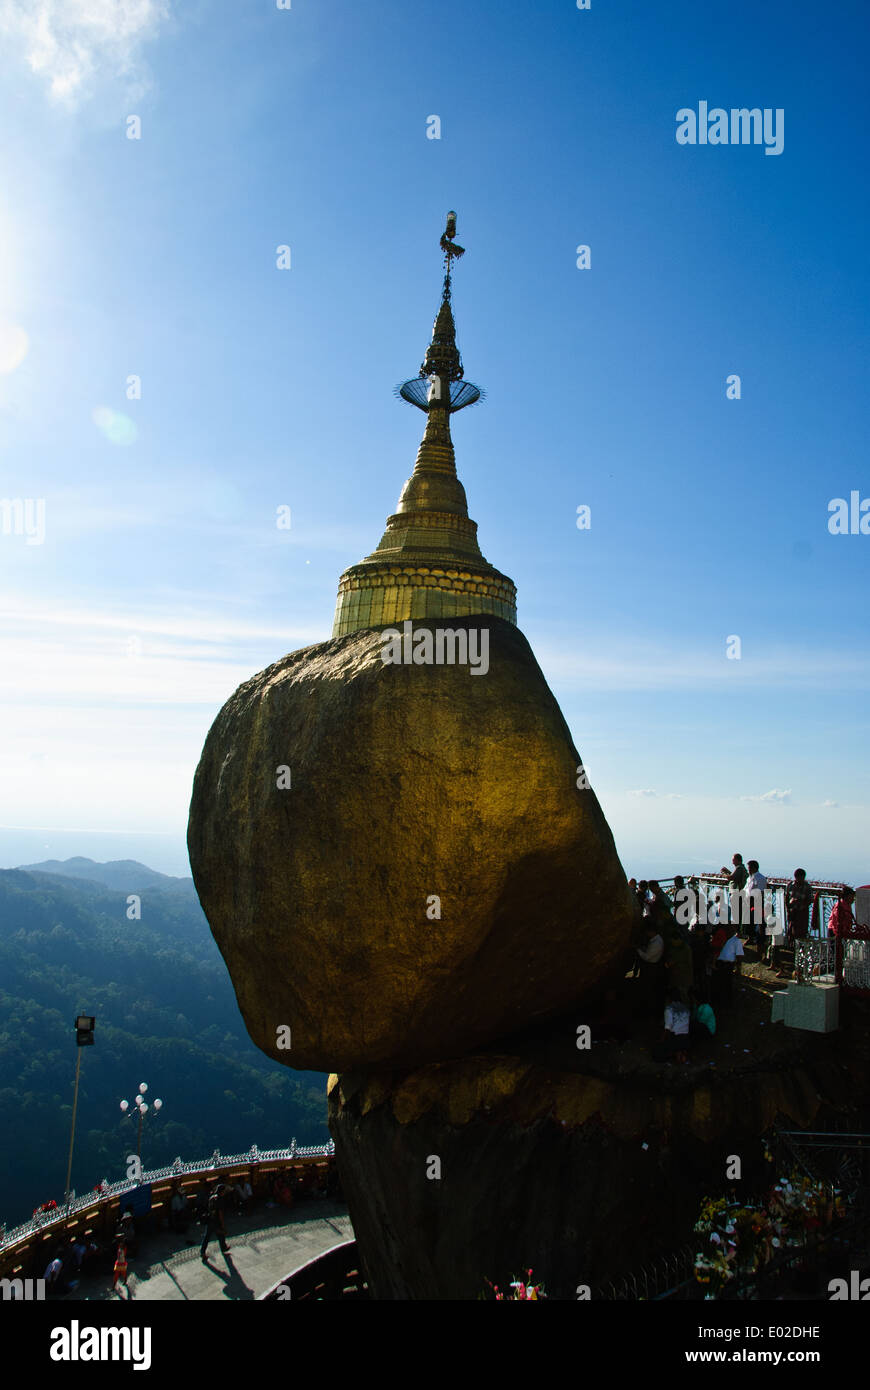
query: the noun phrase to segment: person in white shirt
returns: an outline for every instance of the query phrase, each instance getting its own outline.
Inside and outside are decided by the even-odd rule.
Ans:
[[[67,1288],[63,1273],[62,1251],[58,1250],[54,1257],[45,1270],[44,1279],[46,1287],[46,1291],[49,1295],[54,1294],[58,1295],[67,1292]]]
[[[749,941],[758,946],[759,957],[763,953],[765,933],[763,895],[767,885],[767,877],[759,872],[759,861],[749,860],[747,865],[749,876],[746,887],[748,906]]]
[[[650,924],[648,931],[647,944],[645,948],[637,947],[637,953],[641,959],[651,965],[656,964],[661,960],[664,950],[664,944],[663,939],[656,929]]]
[[[743,945],[739,937],[735,931],[722,948],[717,959],[718,962],[729,963],[733,964],[736,958],[742,958],[744,954]]]
[[[687,1005],[672,996],[671,1000],[666,1006],[664,1014],[664,1026],[666,1030],[677,1036],[688,1036],[690,1027],[690,1011]]]
[[[689,1007],[684,1001],[679,991],[671,990],[668,995],[668,999],[664,1012],[664,1021],[665,1039],[652,1050],[653,1061],[666,1061],[672,1058],[678,1062],[688,1062],[688,1054],[691,1016]]]

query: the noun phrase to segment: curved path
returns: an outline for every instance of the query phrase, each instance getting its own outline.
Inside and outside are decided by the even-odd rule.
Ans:
[[[67,1303],[88,1300],[253,1300],[320,1253],[354,1236],[345,1204],[328,1199],[307,1201],[290,1210],[260,1204],[247,1216],[226,1216],[228,1252],[223,1255],[216,1239],[209,1244],[208,1264],[202,1264],[199,1248],[204,1228],[191,1225],[186,1238],[162,1229],[140,1241],[138,1256],[129,1263],[128,1288],[112,1294],[111,1276],[84,1277],[75,1290],[54,1301]]]

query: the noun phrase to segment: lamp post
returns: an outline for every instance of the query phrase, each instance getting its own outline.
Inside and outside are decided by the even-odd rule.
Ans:
[[[132,1108],[127,1100],[122,1100],[119,1107],[125,1117],[129,1112],[132,1116],[133,1111],[138,1111],[137,1158],[141,1160],[141,1147],[142,1129],[145,1116],[150,1108],[143,1098],[149,1089],[147,1083],[141,1082],[137,1091]],[[162,1108],[163,1102],[158,1098],[153,1101],[153,1107],[155,1114]]]
[[[82,1051],[82,1047],[94,1044],[95,1016],[77,1016],[74,1025],[76,1034],[77,1056],[74,1090],[74,1096],[71,1125],[71,1134],[64,1197],[65,1203],[69,1198],[77,1108]]]

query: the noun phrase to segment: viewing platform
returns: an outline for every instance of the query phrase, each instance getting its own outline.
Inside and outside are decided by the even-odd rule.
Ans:
[[[78,1287],[52,1300],[59,1302],[106,1300],[206,1301],[213,1300],[250,1301],[262,1299],[274,1286],[339,1243],[354,1239],[352,1227],[345,1204],[328,1199],[306,1201],[294,1209],[256,1207],[249,1213],[226,1217],[228,1252],[222,1253],[216,1238],[209,1244],[207,1264],[199,1257],[203,1228],[193,1224],[184,1237],[164,1228],[142,1238],[135,1258],[130,1259],[127,1287],[113,1293],[111,1269],[82,1276]]]
[[[195,1300],[254,1300],[266,1296],[275,1286],[335,1247],[353,1240],[353,1229],[338,1187],[332,1144],[318,1147],[261,1152],[255,1148],[241,1156],[214,1155],[209,1159],[172,1165],[143,1175],[140,1182],[119,1182],[101,1192],[83,1195],[8,1232],[0,1228],[0,1279],[43,1279],[48,1264],[60,1250],[67,1256],[74,1238],[95,1249],[86,1259],[74,1289],[50,1296],[53,1302],[114,1299]],[[201,1261],[200,1248],[205,1229],[198,1216],[205,1194],[218,1180],[231,1187],[247,1180],[254,1194],[246,1209],[237,1212],[230,1203],[225,1215],[228,1252],[223,1255],[217,1237],[209,1243],[207,1264]],[[133,1211],[136,1239],[129,1253],[128,1285],[112,1293],[116,1229],[125,1210]],[[173,1192],[180,1191],[188,1202],[186,1230],[173,1230],[170,1207]],[[293,1191],[292,1206],[273,1201],[273,1180],[282,1176]],[[64,1278],[76,1278],[75,1271],[66,1266]]]

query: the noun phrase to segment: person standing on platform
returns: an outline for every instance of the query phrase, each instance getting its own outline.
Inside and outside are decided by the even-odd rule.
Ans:
[[[650,895],[650,915],[665,938],[673,931],[675,924],[672,911],[672,904],[671,900],[657,881],[650,881],[648,886]]]
[[[794,876],[787,889],[785,897],[787,942],[795,950],[795,967],[797,963],[797,955],[798,943],[806,939],[809,933],[809,920],[814,896],[813,891],[806,881],[806,871],[802,868],[797,868],[794,872]],[[780,969],[777,973],[780,978],[786,978],[787,972]]]
[[[678,926],[684,928],[689,925],[697,907],[696,896],[691,889],[686,887],[684,878],[680,875],[676,875],[673,881],[673,900],[674,916]]]
[[[224,1202],[225,1186],[219,1183],[208,1199],[206,1222],[206,1228],[201,1247],[201,1260],[207,1264],[207,1247],[210,1241],[217,1236],[222,1254],[228,1253],[229,1248],[226,1239],[226,1233],[224,1217]]]
[[[759,870],[758,861],[749,860],[747,866],[749,876],[747,882],[749,940],[757,946],[759,959],[763,957],[765,946],[765,933],[764,891],[767,887],[767,878]]]
[[[119,1283],[123,1282],[125,1288],[128,1288],[128,1270],[127,1251],[124,1243],[120,1242],[117,1247],[113,1273],[113,1292],[116,1290]]]
[[[48,1265],[43,1276],[47,1293],[51,1295],[66,1292],[66,1288],[62,1275],[63,1267],[62,1250],[58,1249],[54,1257]]]
[[[832,911],[828,924],[828,930],[829,936],[843,938],[856,935],[860,931],[867,929],[860,927],[855,918],[853,908],[855,893],[852,888],[845,886],[840,891],[839,898]]]
[[[731,873],[724,865],[721,872],[728,875],[726,886],[726,899],[728,906],[728,910],[725,915],[725,920],[739,922],[739,911],[735,917],[733,894],[742,895],[748,878],[748,872],[744,864],[742,855],[735,852],[732,858],[732,869]]]
[[[786,892],[786,903],[788,936],[792,941],[806,939],[809,929],[809,916],[813,900],[813,891],[806,881],[806,870],[797,868]]]

